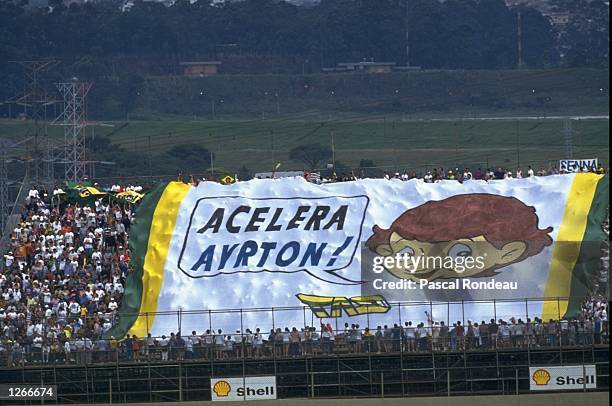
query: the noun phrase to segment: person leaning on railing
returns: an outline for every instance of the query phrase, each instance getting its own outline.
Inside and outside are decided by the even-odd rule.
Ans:
[[[214,334],[209,328],[205,333],[202,339],[203,341],[205,356],[208,359],[213,359],[215,355],[214,340]]]
[[[263,355],[264,340],[263,335],[260,330],[259,328],[256,328],[253,338],[253,353],[254,357],[259,358],[261,358]]]
[[[140,358],[149,361],[152,348],[154,347],[154,340],[152,337],[151,333],[148,333],[146,338],[142,341],[140,348]]]
[[[397,324],[394,324],[393,328],[391,330],[391,347],[393,351],[398,352],[401,350],[402,340],[402,331],[401,327]]]
[[[180,332],[178,332],[175,337],[176,354],[177,360],[181,361],[185,359],[185,351],[186,343],[184,339],[182,337]]]
[[[406,321],[403,331],[404,343],[404,350],[407,352],[414,352],[416,349],[415,327],[412,325],[412,321]]]
[[[439,342],[440,347],[438,348],[442,350],[442,351],[446,351],[448,349],[449,343],[449,327],[444,323],[446,322],[442,321],[440,323],[439,337],[440,343]]]
[[[265,355],[268,356],[275,357],[276,355],[276,333],[274,329],[271,329],[264,343]]]
[[[134,358],[134,339],[128,334],[125,339],[121,340],[121,346],[124,351],[125,359],[128,361],[132,361]]]
[[[418,325],[416,332],[417,336],[417,346],[419,351],[424,352],[430,351],[431,337],[431,330],[426,328],[423,322]]]
[[[284,357],[288,357],[289,355],[290,341],[290,337],[291,333],[288,327],[285,327],[284,331],[281,333],[282,341],[282,346],[283,350],[282,354]]]
[[[249,358],[252,357],[253,351],[254,334],[251,330],[247,328],[246,330],[246,334],[243,338],[243,341],[245,345],[246,354],[245,356]]]
[[[534,326],[532,320],[529,318],[527,318],[526,321],[524,328],[526,346],[531,347],[535,344],[534,333]]]
[[[108,343],[109,342],[101,337],[95,342],[94,346],[95,350],[95,356],[94,358],[95,362],[105,362],[109,361],[109,356],[108,352],[109,350]]]
[[[559,346],[560,342],[560,337],[559,324],[555,321],[552,319],[550,319],[546,326],[548,340],[547,344],[550,346],[555,347]]]
[[[282,357],[283,355],[283,334],[281,329],[277,328],[274,332],[273,337],[274,353],[276,357]]]
[[[480,335],[480,331],[478,323],[474,323],[473,328],[472,336],[473,344],[473,348],[477,348],[477,349],[481,348],[482,344],[481,338]]]
[[[301,347],[301,355],[311,355],[312,353],[312,332],[310,326],[306,326],[300,330],[300,339],[302,344]]]
[[[593,332],[594,344],[601,344],[602,340],[601,338],[602,332],[602,320],[597,317],[594,322],[593,327]]]
[[[478,325],[478,329],[480,341],[480,347],[486,349],[490,348],[490,337],[489,326],[483,319]]]
[[[500,319],[499,322],[498,332],[499,338],[499,348],[508,348],[512,346],[512,330],[510,326],[507,322]]]
[[[326,324],[321,324],[321,328],[322,334],[321,332],[322,344],[323,354],[329,355],[333,354],[334,350],[335,335],[331,325],[330,324],[324,325]]]
[[[136,361],[140,361],[141,357],[141,350],[143,343],[141,339],[139,338],[134,334],[132,337],[132,341],[133,359]]]
[[[363,348],[365,352],[370,353],[374,350],[375,346],[374,341],[375,337],[372,333],[368,327],[367,326],[364,330],[362,340],[363,338]]]
[[[465,333],[465,348],[469,350],[476,347],[474,325],[473,325],[471,320],[468,320],[467,329]]]
[[[119,341],[113,336],[111,336],[109,342],[109,361],[113,362],[119,359]]]
[[[321,334],[317,331],[316,327],[311,327],[311,333],[312,349],[312,353],[313,355],[322,353],[321,352]]]
[[[300,353],[300,338],[299,333],[296,327],[293,327],[289,335],[289,353],[288,355],[292,357],[296,357],[301,354]]]
[[[164,335],[162,335],[161,339],[157,341],[156,346],[157,347],[159,347],[160,356],[162,361],[168,361],[169,359],[169,346],[170,342],[168,338]]]
[[[431,350],[434,351],[439,351],[441,347],[440,344],[440,333],[441,327],[438,321],[432,323],[430,327],[431,335]]]

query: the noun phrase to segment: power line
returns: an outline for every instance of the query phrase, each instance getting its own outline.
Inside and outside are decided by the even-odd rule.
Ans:
[[[30,121],[31,125],[27,131],[26,136],[33,135],[33,141],[29,149],[31,161],[30,162],[30,172],[33,176],[36,183],[49,185],[53,183],[53,163],[49,164],[49,156],[48,152],[49,144],[48,135],[44,124],[46,120],[46,107],[50,104],[55,103],[55,100],[51,99],[41,85],[42,74],[49,71],[59,64],[61,61],[50,59],[52,60],[37,60],[9,61],[12,63],[19,64],[23,69],[25,77],[24,88],[24,93],[20,96],[11,98],[8,102],[23,106],[25,115]],[[28,108],[30,108],[28,116]],[[43,144],[45,148],[43,152]]]
[[[87,124],[87,117],[86,98],[88,93],[91,88],[91,83],[81,82],[74,80],[70,82],[58,83],[57,86],[63,97],[64,103],[64,110],[55,121],[64,126],[64,140],[65,144],[64,159],[66,163],[65,168],[65,179],[76,182],[81,182],[86,176],[86,159],[85,136],[85,128]]]

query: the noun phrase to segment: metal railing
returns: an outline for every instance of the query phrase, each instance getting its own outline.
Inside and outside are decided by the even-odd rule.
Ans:
[[[562,297],[529,299],[504,299],[448,301],[377,302],[377,297],[371,297],[371,302],[362,297],[357,301],[350,298],[330,297],[328,303],[319,301],[302,306],[233,309],[189,310],[164,311],[151,313],[115,313],[116,321],[123,317],[133,319],[135,315],[141,317],[146,323],[146,333],[156,333],[170,335],[171,332],[189,334],[194,330],[201,333],[209,329],[214,335],[220,327],[227,334],[249,330],[254,333],[257,327],[264,335],[273,330],[297,327],[298,331],[307,327],[319,327],[323,322],[337,332],[353,324],[365,331],[367,327],[373,334],[377,327],[397,325],[404,328],[410,322],[415,329],[421,322],[425,328],[429,328],[429,322],[453,328],[453,324],[461,324],[467,330],[470,324],[503,320],[510,323],[513,318],[518,324],[519,318],[525,324],[541,317],[543,309],[547,309],[547,318],[541,322],[562,321],[568,302],[580,302],[579,298]],[[582,318],[588,318],[592,315],[587,312],[573,314]],[[607,320],[601,320],[601,324],[607,324]],[[568,314],[568,320],[573,317]]]
[[[571,298],[549,299],[536,299],[446,302],[401,302],[355,307],[353,303],[340,301],[327,307],[319,305],[273,308],[173,311],[137,314],[146,321],[146,333],[140,338],[129,332],[125,337],[112,337],[113,330],[100,331],[91,329],[95,324],[103,325],[99,318],[106,317],[116,325],[124,317],[132,319],[135,314],[115,313],[111,315],[82,317],[78,314],[32,320],[32,324],[40,323],[37,329],[26,330],[24,326],[11,334],[0,332],[0,363],[11,367],[43,363],[150,362],[190,359],[283,358],[310,356],[469,351],[508,349],[566,348],[595,346],[609,343],[609,322],[593,317],[593,309],[586,309],[575,318],[562,319],[562,303]],[[544,307],[556,310],[553,318],[542,320],[538,317]],[[12,323],[5,317],[1,324]]]
[[[22,368],[32,366],[59,365],[82,365],[136,363],[157,363],[183,361],[221,362],[239,360],[293,359],[303,357],[338,357],[371,355],[417,354],[498,351],[569,350],[575,349],[606,348],[609,344],[609,334],[606,327],[603,333],[570,333],[557,330],[549,333],[501,336],[497,333],[480,336],[437,336],[430,327],[424,337],[409,337],[404,330],[390,336],[364,336],[363,331],[358,336],[342,331],[333,331],[333,337],[310,337],[294,342],[284,340],[282,336],[267,335],[260,344],[252,341],[253,335],[239,333],[223,337],[223,341],[217,343],[217,335],[207,334],[182,337],[176,340],[159,337],[89,340],[85,339],[69,340],[52,340],[51,344],[31,344],[15,347],[5,344],[0,347],[0,364],[10,368]],[[56,345],[60,343],[69,345]]]

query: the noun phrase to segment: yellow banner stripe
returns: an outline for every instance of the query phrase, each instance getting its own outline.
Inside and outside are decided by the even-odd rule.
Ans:
[[[568,305],[568,299],[557,300],[556,298],[567,298],[570,294],[573,271],[579,256],[587,225],[588,216],[599,181],[604,176],[590,173],[577,173],[574,178],[567,201],[563,217],[555,243],[547,281],[544,292],[545,298],[556,299],[545,301],[542,310],[542,320],[556,319],[565,315]]]
[[[158,297],[162,287],[165,261],[167,256],[181,202],[192,187],[182,182],[169,182],[156,206],[151,225],[143,269],[142,294],[139,316],[132,326],[128,334],[135,334],[139,337],[145,337],[153,324],[158,303]]]

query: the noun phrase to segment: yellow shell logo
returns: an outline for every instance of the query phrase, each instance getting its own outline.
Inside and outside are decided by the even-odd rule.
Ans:
[[[229,392],[231,391],[231,387],[227,381],[219,381],[214,384],[213,389],[214,393],[219,397],[224,397],[228,396]]]
[[[542,369],[538,369],[533,373],[532,378],[536,385],[547,385],[551,378],[551,377],[550,373],[546,370]]]

